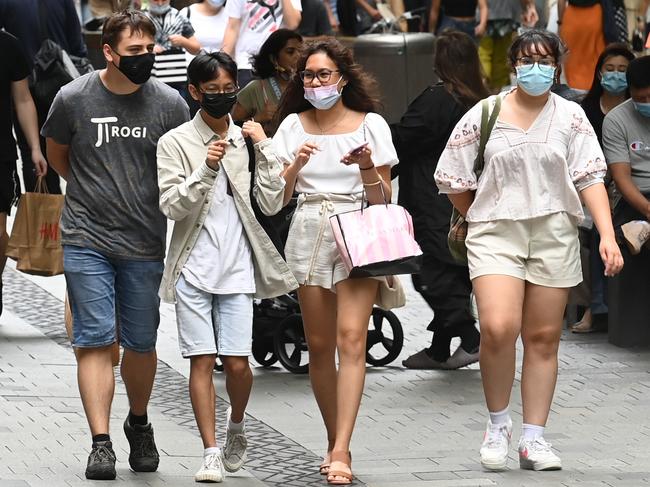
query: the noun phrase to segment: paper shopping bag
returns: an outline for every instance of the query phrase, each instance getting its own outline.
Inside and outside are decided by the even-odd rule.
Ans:
[[[64,195],[49,194],[43,178],[38,178],[35,191],[23,194],[20,199],[14,224],[8,244],[6,255],[17,261],[17,270],[30,274],[45,276],[53,276],[63,273],[63,253],[59,223],[64,202]]]

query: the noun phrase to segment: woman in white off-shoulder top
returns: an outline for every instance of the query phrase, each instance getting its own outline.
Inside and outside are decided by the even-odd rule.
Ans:
[[[508,410],[515,373],[516,340],[521,334],[524,350],[521,386],[523,407],[523,433],[519,443],[520,467],[537,470],[561,469],[561,461],[543,438],[557,378],[557,356],[568,290],[582,280],[578,239],[577,222],[583,217],[581,199],[587,206],[602,237],[600,248],[606,275],[614,275],[622,269],[623,262],[614,234],[603,178],[607,167],[596,136],[581,107],[550,92],[551,85],[559,76],[564,45],[555,34],[534,30],[521,35],[511,46],[509,57],[517,75],[517,87],[502,95],[501,110],[485,150],[485,167],[478,181],[472,167],[480,145],[481,105],[474,106],[458,123],[438,164],[435,178],[440,191],[447,194],[454,205],[469,221],[467,245],[470,274],[477,300],[481,329],[480,362],[483,386],[490,417],[480,454],[485,469],[500,470],[506,468],[512,425]]]
[[[353,60],[351,52],[334,39],[308,44],[298,64],[299,76],[291,81],[282,99],[278,114],[281,123],[273,139],[279,159],[284,163],[285,205],[296,191],[299,195],[297,208],[292,221],[285,250],[287,262],[300,285],[298,292],[310,358],[309,369],[313,390],[327,430],[328,448],[319,472],[327,476],[328,483],[340,485],[352,483],[349,445],[363,391],[367,329],[372,307],[386,285],[386,279],[350,279],[337,250],[329,221],[331,215],[360,208],[363,190],[371,204],[381,203],[391,195],[390,167],[398,162],[388,125],[376,112],[379,108],[376,86]],[[335,359],[338,351],[339,361],[338,374]]]

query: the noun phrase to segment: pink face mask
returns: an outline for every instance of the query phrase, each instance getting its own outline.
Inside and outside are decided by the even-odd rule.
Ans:
[[[340,99],[341,94],[338,90],[338,85],[342,78],[339,78],[336,84],[321,86],[312,88],[306,87],[304,89],[304,98],[312,104],[316,109],[323,110],[327,110],[336,104],[336,102]]]

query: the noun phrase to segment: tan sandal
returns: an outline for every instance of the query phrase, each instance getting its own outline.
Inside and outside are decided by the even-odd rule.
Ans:
[[[337,470],[333,470],[330,468],[327,478],[328,485],[347,485],[351,484],[354,477],[351,470],[351,456],[350,452],[335,452],[333,451],[331,455],[331,465],[335,462],[343,463],[348,466],[349,471]]]
[[[326,455],[323,461],[319,467],[319,471],[320,475],[328,475],[331,462],[331,458],[332,450],[334,446],[335,440],[328,440],[328,446]]]

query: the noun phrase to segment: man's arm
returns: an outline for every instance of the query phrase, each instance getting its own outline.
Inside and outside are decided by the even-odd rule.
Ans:
[[[37,112],[29,90],[27,78],[21,80],[12,82],[11,87],[11,91],[17,117],[31,151],[31,157],[34,164],[35,172],[37,176],[44,176],[47,172],[47,163],[41,151]]]
[[[436,31],[440,12],[441,0],[432,0],[429,13],[429,31],[433,33]]]
[[[534,27],[537,22],[539,21],[539,17],[536,8],[535,0],[521,0],[522,12],[522,24],[528,27]],[[558,6],[559,4],[561,0],[558,0]]]
[[[222,50],[229,55],[234,59],[235,55],[235,51],[242,22],[240,18],[229,17],[224,35],[224,39],[222,47]]]
[[[297,29],[300,23],[302,16],[300,11],[293,6],[292,0],[282,0],[283,14],[283,27],[288,29],[293,30]]]
[[[619,163],[612,163],[608,165],[618,190],[626,201],[646,218],[650,222],[650,203],[640,191],[632,179],[631,174],[631,164],[623,162]]]
[[[478,5],[480,16],[480,20],[478,24],[475,29],[475,35],[478,37],[482,37],[486,33],[488,20],[488,15],[489,13],[487,0],[478,0]]]
[[[373,21],[377,21],[382,19],[382,17],[379,11],[371,5],[365,0],[356,0],[356,4],[366,11]]]
[[[47,156],[51,166],[63,179],[68,180],[70,166],[69,161],[69,145],[65,145],[55,142],[53,138],[49,137],[46,140]]]
[[[566,6],[566,0],[557,0],[558,21],[558,25],[561,24]]]
[[[66,23],[65,33],[70,50],[69,54],[80,57],[86,57],[88,53],[83,37],[79,19],[73,0],[65,0],[65,25]]]

